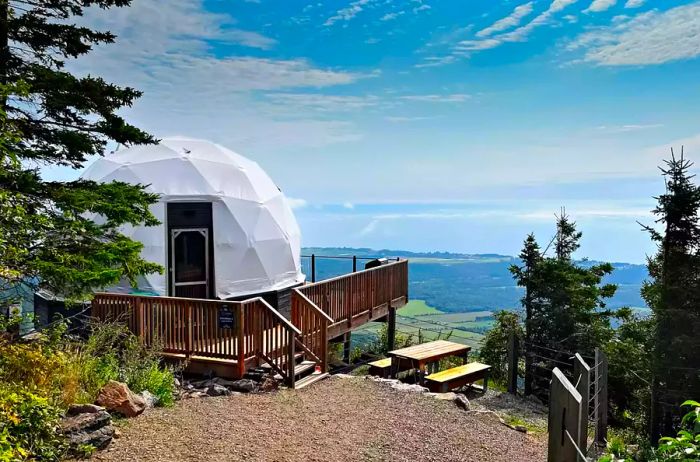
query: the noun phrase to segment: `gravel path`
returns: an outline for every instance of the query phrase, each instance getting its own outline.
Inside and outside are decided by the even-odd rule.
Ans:
[[[492,461],[525,462],[546,460],[544,439],[516,432],[498,423],[493,415],[466,412],[452,403],[417,394],[396,391],[383,384],[360,378],[332,378],[298,391],[288,390],[267,394],[185,400],[168,409],[156,409],[129,422],[122,430],[122,437],[114,441],[108,450],[97,454],[94,459],[105,461],[334,461],[340,462],[389,460],[394,461]]]

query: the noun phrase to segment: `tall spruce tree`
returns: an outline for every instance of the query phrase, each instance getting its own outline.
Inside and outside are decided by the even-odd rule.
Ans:
[[[526,369],[528,373],[526,380],[527,391],[531,391],[540,397],[546,397],[548,377],[540,377],[540,381],[533,377],[531,363],[542,360],[545,355],[552,357],[551,349],[562,351],[561,356],[554,355],[554,361],[568,361],[570,351],[592,355],[595,348],[607,342],[613,335],[610,321],[614,314],[606,308],[606,300],[614,295],[617,286],[603,283],[603,279],[613,271],[612,265],[605,263],[574,262],[571,255],[579,248],[582,235],[576,228],[576,224],[563,212],[557,219],[557,232],[553,242],[556,254],[551,258],[541,254],[533,236],[528,236],[521,254],[523,266],[511,266],[511,271],[518,285],[525,288],[525,294],[521,301],[526,314]]]
[[[655,221],[663,226],[663,233],[650,226],[644,226],[658,247],[658,254],[648,259],[648,268],[651,279],[643,288],[642,293],[655,318],[655,345],[652,363],[652,386],[651,431],[652,441],[657,441],[660,434],[672,434],[674,425],[678,422],[678,405],[685,400],[700,395],[700,342],[697,337],[700,332],[700,187],[693,182],[694,177],[690,172],[693,164],[681,155],[677,158],[672,152],[671,158],[661,170],[665,180],[666,192],[657,198],[657,205],[653,212],[659,218]]]
[[[122,224],[153,225],[158,222],[148,209],[158,198],[146,192],[143,187],[123,183],[99,184],[89,181],[56,182],[43,180],[38,168],[48,165],[59,165],[80,168],[90,156],[102,154],[110,141],[126,145],[156,142],[151,136],[126,122],[116,111],[131,104],[141,93],[131,88],[121,88],[94,76],[75,76],[65,69],[66,60],[89,53],[94,45],[112,43],[115,38],[110,32],[93,30],[75,25],[72,21],[89,7],[105,9],[129,6],[130,0],[0,0],[0,120],[2,124],[0,148],[0,280],[6,286],[22,282],[39,284],[69,296],[83,296],[93,288],[113,283],[124,277],[134,280],[137,275],[161,270],[158,266],[140,259],[141,245],[119,233],[118,229]],[[100,225],[87,217],[101,215]]]
[[[521,299],[521,303],[525,312],[525,330],[526,352],[527,350],[527,344],[531,344],[534,329],[532,316],[533,304],[539,302],[540,299],[536,291],[539,285],[535,278],[538,274],[536,270],[543,257],[541,253],[540,248],[533,233],[530,233],[525,240],[519,257],[523,266],[513,265],[509,268],[511,273],[515,279],[517,284],[525,289],[525,293]],[[532,355],[525,355],[525,374],[524,389],[526,396],[532,393]]]

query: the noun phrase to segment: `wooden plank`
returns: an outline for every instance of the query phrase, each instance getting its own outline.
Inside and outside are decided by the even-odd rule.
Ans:
[[[579,434],[580,416],[582,400],[580,394],[564,375],[558,367],[553,369],[550,387],[549,420],[548,462],[578,462],[578,451],[566,433],[567,432],[574,437]]]
[[[596,348],[594,357],[595,365],[594,364],[596,378],[595,381],[595,392],[594,409],[596,409],[595,420],[595,440],[598,445],[605,446],[607,437],[608,398],[608,391],[607,387],[608,377],[608,363],[607,356],[600,348]]]
[[[577,442],[580,448],[588,448],[588,414],[590,394],[590,367],[583,359],[580,354],[576,353],[574,357],[574,368],[573,377],[576,382],[576,388],[581,396],[582,402],[582,411],[580,417],[581,421],[579,427],[580,431],[577,437]]]

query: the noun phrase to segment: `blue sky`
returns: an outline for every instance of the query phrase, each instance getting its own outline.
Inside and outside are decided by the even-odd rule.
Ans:
[[[144,90],[144,97],[125,113],[131,121],[159,136],[182,135],[211,139],[259,162],[292,200],[307,245],[345,245],[450,251],[517,253],[525,233],[535,231],[544,243],[552,234],[553,214],[565,205],[585,234],[580,256],[639,263],[653,248],[636,221],[651,222],[652,197],[663,187],[656,167],[671,147],[684,145],[689,158],[700,160],[700,61],[700,2],[637,0],[426,0],[286,1],[260,0],[134,0],[132,8],[89,14],[84,21],[117,33],[117,44],[101,48],[72,65],[77,72],[92,73]],[[46,175],[68,179],[77,173],[52,169]]]

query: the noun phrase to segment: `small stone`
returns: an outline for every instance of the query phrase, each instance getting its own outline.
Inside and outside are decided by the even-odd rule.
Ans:
[[[522,425],[516,425],[514,428],[516,431],[524,433],[527,433],[527,427],[526,427]]]
[[[180,388],[181,386],[181,381],[176,378],[174,378],[173,382],[173,386],[176,388]]]
[[[231,383],[231,387],[230,388],[236,391],[247,392],[256,392],[258,389],[258,385],[255,381],[248,379],[241,379],[235,381]]]
[[[122,434],[122,432],[117,428],[114,429],[113,437],[114,439],[118,439],[121,438]]]
[[[207,394],[210,396],[226,396],[231,394],[230,390],[224,386],[216,384],[211,385],[207,390]]]
[[[90,413],[94,414],[102,411],[106,411],[104,407],[93,404],[71,404],[66,412],[66,416],[74,416],[79,414]]]
[[[461,394],[459,394],[455,397],[454,401],[457,406],[467,411],[471,410],[470,409],[470,403],[467,397]]]
[[[277,390],[279,387],[279,383],[273,378],[269,376],[265,378],[260,387],[263,392],[271,392]]]
[[[100,391],[96,400],[96,404],[103,406],[109,411],[119,413],[127,417],[135,417],[142,413],[146,408],[146,404],[142,397],[132,392],[125,383],[114,381],[109,381]]]
[[[426,393],[426,395],[430,396],[438,400],[453,401],[457,400],[457,394],[452,392],[447,392],[449,393]]]
[[[159,400],[159,398],[151,393],[147,390],[143,390],[139,395],[144,401],[146,404],[146,408],[149,409],[154,407],[158,404]]]

